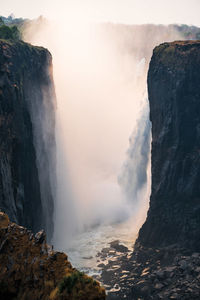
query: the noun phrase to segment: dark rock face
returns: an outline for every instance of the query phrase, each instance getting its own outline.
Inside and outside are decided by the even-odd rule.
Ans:
[[[130,299],[152,300],[163,299],[200,299],[200,184],[200,157],[199,153],[200,137],[200,42],[176,42],[163,44],[155,48],[151,61],[148,76],[148,84],[150,107],[150,116],[152,123],[152,191],[147,219],[141,229],[132,254],[126,252],[119,257],[113,257],[113,248],[103,250],[99,258],[109,257],[108,263],[98,264],[102,271],[100,280],[106,287],[108,293],[107,300]],[[115,246],[115,241],[111,246]]]
[[[139,233],[138,242],[144,246],[151,247],[159,247],[177,244],[182,247],[196,251],[200,251],[200,42],[198,41],[164,43],[154,49],[153,56],[151,60],[148,76],[148,87],[150,107],[150,117],[152,124],[152,191],[150,201],[150,207],[147,218]]]
[[[51,72],[51,55],[46,49],[32,46],[22,42],[13,43],[0,40],[0,210],[5,211],[11,220],[36,232],[43,228],[46,230],[49,239],[53,231],[53,182],[54,182],[52,169],[55,162],[54,117],[54,104],[55,96]]]
[[[106,286],[108,295],[106,299],[111,300],[119,300],[123,299],[134,300],[140,300],[179,299],[189,300],[192,299],[199,299],[200,295],[200,253],[192,253],[184,249],[177,248],[173,246],[158,248],[147,248],[137,245],[132,254],[127,256],[127,253],[116,259],[112,260],[109,253],[110,261],[105,265],[100,266],[102,270],[100,281]]]

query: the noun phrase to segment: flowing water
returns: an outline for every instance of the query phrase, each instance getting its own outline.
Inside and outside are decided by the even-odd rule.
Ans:
[[[139,229],[145,219],[148,207],[151,181],[149,160],[150,148],[150,132],[149,109],[146,87],[148,65],[152,52],[153,47],[163,41],[176,39],[179,35],[169,27],[135,26],[130,26],[106,24],[101,25],[83,24],[54,23],[43,21],[30,24],[26,30],[25,39],[35,44],[45,46],[50,50],[53,56],[54,77],[57,99],[56,123],[57,163],[57,192],[55,204],[55,229],[53,241],[55,248],[66,251],[73,265],[91,274],[99,273],[97,266],[99,262],[98,253],[104,248],[108,247],[110,242],[116,240],[125,245],[131,250]]]
[[[136,232],[130,229],[130,223],[128,222],[122,224],[104,225],[92,228],[90,228],[74,237],[74,238],[70,244],[65,250],[70,260],[74,266],[87,273],[90,275],[94,275],[99,274],[100,270],[97,266],[99,265],[101,261],[97,255],[104,249],[109,247],[111,242],[115,240],[119,240],[121,244],[127,246],[129,250],[133,250],[133,241],[136,237]],[[103,263],[107,262],[106,258]],[[108,258],[111,259],[111,257]]]

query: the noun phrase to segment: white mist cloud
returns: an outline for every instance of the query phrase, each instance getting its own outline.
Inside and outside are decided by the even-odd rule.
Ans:
[[[149,103],[145,102],[146,78],[149,60],[154,46],[163,41],[176,39],[179,35],[170,28],[164,27],[133,27],[121,25],[98,25],[83,23],[56,21],[51,22],[45,22],[29,25],[25,32],[25,39],[35,44],[47,47],[53,54],[54,76],[57,98],[57,125],[56,129],[57,147],[57,179],[58,183],[55,218],[55,236],[54,241],[57,246],[63,247],[67,240],[66,236],[74,233],[77,229],[82,230],[86,227],[98,224],[109,224],[122,221],[128,218],[132,212],[136,212],[135,224],[141,223],[144,218],[148,205],[149,185],[145,184],[141,196],[143,200],[137,207],[126,201],[126,194],[119,187],[117,179],[126,156],[128,145],[129,137],[133,129],[137,130],[138,124],[145,127],[145,122],[137,122],[141,117],[141,108]],[[134,163],[141,163],[140,155],[135,151]],[[130,170],[137,172],[139,166],[132,165]],[[147,157],[150,149],[146,149]]]

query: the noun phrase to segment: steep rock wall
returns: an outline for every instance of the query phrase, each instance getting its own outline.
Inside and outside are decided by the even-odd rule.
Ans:
[[[148,88],[150,107],[150,117],[152,124],[152,189],[150,201],[150,206],[147,218],[139,233],[138,241],[145,246],[166,246],[175,244],[195,250],[200,250],[200,42],[197,41],[164,43],[154,49],[153,56],[151,60],[148,75]]]
[[[42,228],[45,229],[49,239],[53,231],[53,198],[54,188],[53,167],[55,163],[54,116],[54,104],[55,96],[51,72],[51,55],[46,49],[32,46],[28,44],[21,42],[12,43],[12,42],[0,40],[0,209],[8,214],[11,220],[29,228],[36,232]]]

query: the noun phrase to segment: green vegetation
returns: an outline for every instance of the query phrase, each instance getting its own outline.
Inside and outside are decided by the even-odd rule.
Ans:
[[[3,26],[0,26],[0,39],[2,39],[19,40],[20,38],[20,33],[17,27],[16,26],[12,26],[10,27],[5,25],[1,25]]]
[[[64,290],[67,290],[68,293],[72,293],[71,292],[73,288],[76,284],[78,281],[82,282],[84,277],[84,274],[81,272],[77,271],[73,273],[68,276],[65,276],[59,285],[59,292],[60,294],[63,293]]]
[[[82,272],[78,271],[76,271],[71,274],[67,276],[65,276],[58,286],[59,294],[61,294],[66,291],[66,292],[70,294],[73,290],[75,286],[79,284],[84,286],[88,284],[90,284],[94,286],[98,286],[98,285],[97,281],[96,281],[91,278],[87,276]]]
[[[0,17],[0,26],[4,25],[4,23],[2,17]]]
[[[18,26],[7,26],[5,25],[3,20],[1,16],[0,19],[0,39],[11,40],[20,40],[20,33],[17,27]]]

